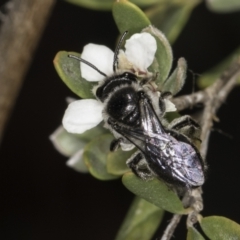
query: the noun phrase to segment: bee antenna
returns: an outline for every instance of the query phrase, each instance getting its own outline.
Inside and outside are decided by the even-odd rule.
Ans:
[[[94,65],[87,61],[81,58],[74,55],[69,54],[68,56],[69,58],[73,58],[79,61],[84,63],[95,70],[100,74],[104,76],[105,77],[107,77],[107,75],[101,71]]]
[[[122,35],[119,41],[115,50],[113,64],[113,69],[114,73],[116,70],[116,66],[118,62],[118,56],[120,48],[123,42],[125,37],[128,32],[129,31],[125,31]]]

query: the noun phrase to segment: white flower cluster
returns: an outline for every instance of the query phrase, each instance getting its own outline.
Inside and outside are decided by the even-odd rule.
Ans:
[[[139,34],[134,34],[130,39],[126,41],[125,47],[125,51],[121,50],[119,51],[118,60],[118,71],[131,71],[137,75],[146,74],[148,73],[148,67],[152,64],[157,48],[156,40],[150,33],[141,33]],[[82,99],[70,103],[66,111],[62,122],[64,127],[68,132],[80,134],[98,125],[103,119],[102,115],[103,103],[95,99]],[[94,44],[90,43],[84,47],[81,58],[89,62],[95,66],[108,76],[112,76],[114,74],[113,69],[113,64],[114,52],[106,46]],[[98,82],[104,80],[104,76],[86,64],[81,62],[80,65],[82,77],[88,81],[93,82]],[[169,101],[167,101],[167,111],[176,111],[175,106]]]

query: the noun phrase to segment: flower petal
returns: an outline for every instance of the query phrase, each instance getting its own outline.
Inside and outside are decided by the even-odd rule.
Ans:
[[[166,112],[173,112],[177,111],[176,107],[170,100],[166,99],[164,99],[165,104],[166,108]]]
[[[83,54],[82,52],[81,58],[87,61],[95,66],[102,72],[108,76],[112,75],[113,73],[113,60],[114,54],[112,50],[107,47],[103,45],[91,44],[91,43],[84,46],[83,50]],[[80,62],[80,65],[82,77],[91,82],[104,80],[102,79],[106,78],[98,72],[96,70],[84,63]]]
[[[136,67],[142,71],[147,71],[147,69],[152,63],[154,59],[154,56],[157,49],[157,46],[155,38],[152,35],[148,33],[143,33],[139,34],[134,34],[130,39],[126,41],[125,47],[126,49],[125,53],[128,60]]]
[[[64,127],[68,132],[73,133],[77,133],[79,134],[85,132],[85,131],[94,127],[99,124],[102,120],[102,116],[103,104],[96,100],[92,99],[84,99],[76,101],[75,101],[69,104],[68,107],[65,112],[62,123]]]

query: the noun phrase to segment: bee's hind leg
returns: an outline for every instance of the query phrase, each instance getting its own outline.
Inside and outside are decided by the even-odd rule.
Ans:
[[[137,176],[144,180],[148,180],[153,179],[154,175],[150,168],[149,170],[148,164],[140,151],[138,151],[132,155],[127,161],[126,163]]]
[[[168,128],[179,132],[179,133],[183,134],[192,140],[196,140],[201,141],[200,139],[201,129],[200,125],[188,115],[183,115],[185,116],[182,116],[173,120],[168,126]]]

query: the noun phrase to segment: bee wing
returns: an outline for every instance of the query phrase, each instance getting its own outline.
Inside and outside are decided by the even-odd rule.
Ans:
[[[143,152],[144,152],[146,142],[144,132],[142,129],[138,128],[131,128],[124,126],[120,125],[116,123],[114,126],[112,126],[114,130],[115,130],[132,143],[139,149]]]
[[[140,118],[141,124],[137,127],[131,127],[124,125],[116,123],[112,124],[113,129],[114,129],[123,136],[131,142],[144,153],[146,152],[146,145],[150,144],[157,145],[161,137],[162,136],[166,134],[161,123],[158,118],[149,99],[145,96],[144,96],[139,100]],[[151,139],[151,143],[147,143],[149,139]]]
[[[153,108],[152,104],[149,99],[145,97],[146,98],[142,98],[139,103],[141,119],[142,126],[143,130],[147,135],[154,134],[164,134],[165,132],[163,127],[157,116],[157,115],[154,109]]]
[[[182,182],[190,186],[199,186],[203,184],[204,180],[204,176],[201,157],[197,150],[192,145],[187,142],[177,140],[167,133],[161,123],[150,101],[146,98],[142,98],[140,101],[140,108],[142,123],[142,129],[145,139],[145,144],[142,151],[146,159],[151,166],[151,167],[157,175],[169,182],[173,182],[178,179],[178,181]]]

